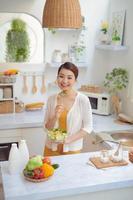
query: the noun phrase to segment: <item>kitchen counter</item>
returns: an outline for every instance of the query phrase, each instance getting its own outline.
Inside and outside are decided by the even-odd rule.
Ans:
[[[43,126],[44,116],[44,110],[39,110],[35,111],[26,111],[21,113],[9,114],[0,115],[0,130],[5,129],[10,129],[23,128],[27,128],[42,127]]]
[[[133,190],[133,165],[131,162],[126,166],[118,167],[114,167],[108,168],[104,170],[93,167],[86,164],[89,157],[97,153],[96,152],[92,153],[85,153],[72,155],[58,156],[52,157],[52,163],[58,163],[60,166],[55,172],[53,176],[47,181],[39,183],[35,183],[25,180],[22,174],[10,175],[7,170],[7,162],[2,163],[1,166],[3,186],[4,190],[5,200],[24,200],[22,199],[28,200],[32,199],[33,200],[39,200],[52,199],[56,200],[58,199],[62,200],[75,199],[81,200],[86,199],[96,200],[96,199],[100,200],[106,197],[109,200],[119,199],[128,200],[132,200]],[[127,160],[127,152],[124,152],[125,157]]]
[[[10,114],[0,115],[0,130],[7,129],[26,128],[43,127],[44,115],[45,110],[37,111],[26,111],[22,113]],[[106,131],[129,130],[133,130],[133,125],[127,124],[118,124],[113,121],[115,121],[114,116],[111,115],[107,116],[102,116],[93,114],[93,121],[94,129],[92,129],[96,132]]]

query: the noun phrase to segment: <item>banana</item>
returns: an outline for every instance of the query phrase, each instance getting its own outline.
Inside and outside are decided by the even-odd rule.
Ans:
[[[34,108],[38,108],[43,107],[44,103],[42,102],[33,102],[35,103],[26,104],[25,107],[27,109]]]

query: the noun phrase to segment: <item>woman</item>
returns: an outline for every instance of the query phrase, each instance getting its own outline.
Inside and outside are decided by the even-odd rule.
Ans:
[[[49,130],[56,127],[57,128],[65,129],[66,130],[68,135],[67,136],[63,144],[61,144],[53,143],[48,137],[47,139],[45,148],[44,153],[45,156],[62,155],[67,154],[80,153],[83,147],[83,139],[86,134],[91,133],[92,129],[92,112],[89,100],[86,96],[75,90],[73,87],[77,79],[78,75],[78,68],[73,64],[69,62],[66,62],[59,67],[57,77],[57,81],[58,85],[61,90],[61,92],[55,95],[49,97],[48,101],[47,102],[47,107],[45,117],[44,127]]]

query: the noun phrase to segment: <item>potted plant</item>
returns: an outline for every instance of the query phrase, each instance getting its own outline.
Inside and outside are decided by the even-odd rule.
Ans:
[[[101,30],[101,34],[100,41],[105,44],[108,44],[109,42],[109,37],[108,33],[109,25],[107,21],[102,21],[101,25],[101,29],[99,30]]]
[[[108,92],[110,93],[112,97],[111,100],[112,98],[112,103],[115,114],[118,115],[120,113],[121,105],[121,101],[119,97],[119,94],[118,93],[123,90],[127,86],[128,82],[128,73],[126,69],[120,68],[114,68],[111,72],[106,74],[104,82],[104,87],[107,88]]]
[[[115,30],[113,35],[112,36],[112,43],[116,45],[120,45],[121,43],[121,39],[117,31],[118,30]]]
[[[14,19],[13,19],[11,23],[11,29],[7,32],[6,39],[6,61],[9,62],[24,62],[28,60],[30,53],[30,42],[28,34],[26,28],[26,23],[22,20],[18,18]]]

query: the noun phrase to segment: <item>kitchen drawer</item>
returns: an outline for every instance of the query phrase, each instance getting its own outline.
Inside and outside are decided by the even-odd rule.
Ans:
[[[12,137],[10,138],[15,137],[21,137],[21,129],[11,129],[9,130],[0,130],[0,143],[3,137],[4,138],[9,138]]]
[[[10,137],[12,136],[8,137],[4,137],[0,138],[0,144],[5,143],[19,142],[22,138],[20,136],[16,137]]]

